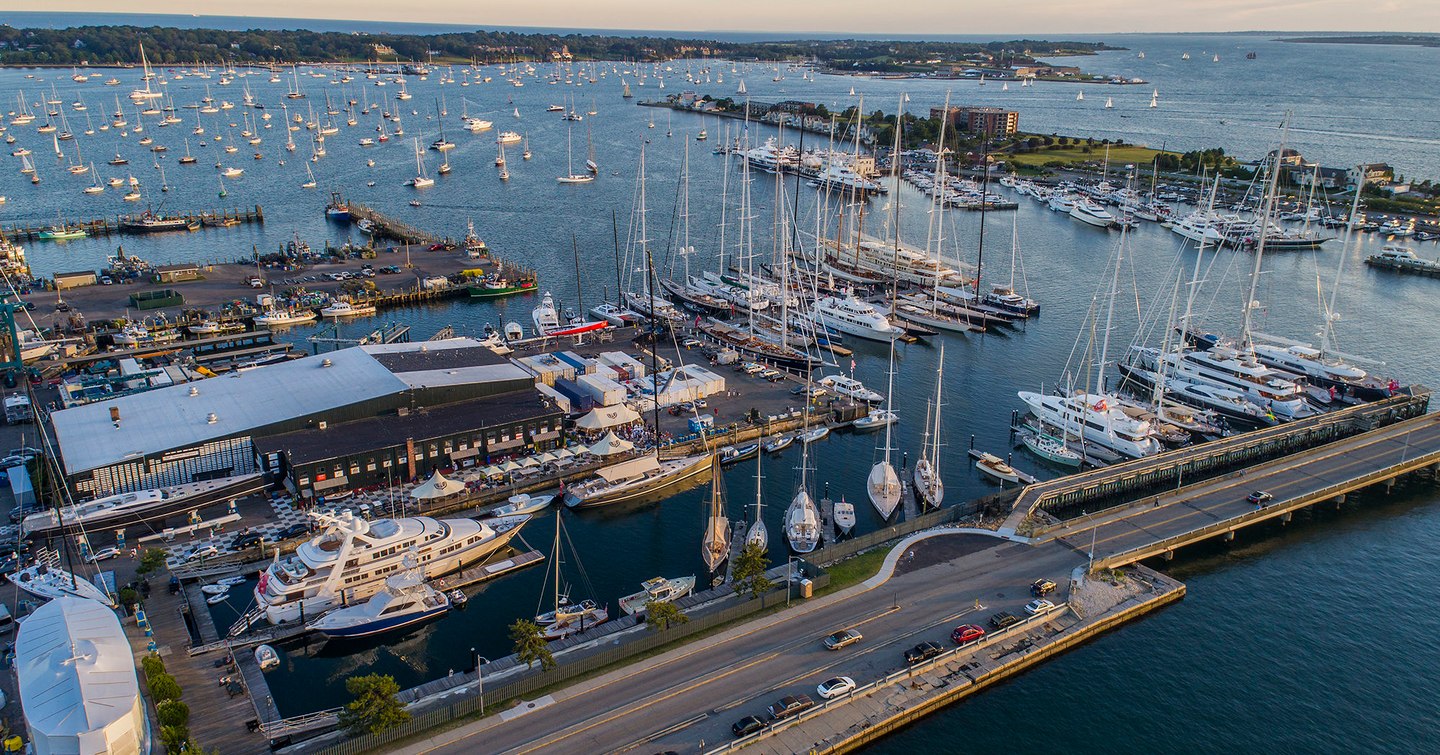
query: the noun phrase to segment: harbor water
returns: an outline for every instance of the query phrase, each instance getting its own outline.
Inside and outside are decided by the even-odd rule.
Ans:
[[[149,207],[177,211],[264,205],[266,223],[184,234],[26,243],[36,274],[103,267],[116,245],[153,263],[232,262],[299,237],[313,247],[361,240],[357,231],[326,222],[321,211],[331,189],[427,230],[459,238],[468,219],[497,254],[535,267],[545,289],[570,306],[591,305],[616,289],[615,234],[626,258],[642,144],[646,157],[647,236],[661,274],[682,270],[681,168],[689,151],[691,270],[714,269],[720,239],[721,193],[728,193],[726,258],[735,259],[739,163],[711,153],[740,124],[639,106],[620,98],[621,75],[604,63],[594,85],[574,67],[583,86],[547,85],[548,64],[515,88],[492,66],[490,82],[466,86],[408,79],[409,102],[360,75],[343,87],[299,71],[303,100],[284,99],[294,80],[255,73],[224,87],[190,76],[168,85],[182,123],[121,136],[116,128],[77,140],[102,177],[136,175],[145,199],[136,206],[109,189],[97,198],[80,194],[91,178],[66,173],[76,142],[61,142],[63,161],[34,126],[11,128],[43,179],[33,187],[9,155],[0,174],[0,226],[106,216]],[[1167,567],[1191,586],[1186,601],[877,744],[872,750],[998,746],[1058,730],[1079,750],[1142,751],[1181,738],[1199,748],[1416,751],[1434,722],[1434,683],[1415,671],[1437,654],[1428,641],[1440,622],[1417,605],[1415,583],[1436,568],[1437,491],[1419,486],[1341,513],[1318,515],[1222,549],[1198,549]],[[996,83],[877,80],[792,74],[774,83],[770,67],[708,63],[726,82],[688,85],[684,62],[672,63],[665,90],[630,79],[638,101],[690,89],[730,97],[741,75],[756,100],[803,99],[839,111],[865,94],[865,108],[891,111],[908,91],[908,110],[923,113],[944,102],[1014,106],[1024,130],[1113,137],[1183,150],[1220,146],[1249,160],[1274,147],[1282,113],[1294,112],[1289,145],[1327,166],[1387,161],[1409,176],[1440,176],[1437,139],[1424,126],[1440,116],[1433,48],[1285,45],[1259,36],[1179,35],[1115,37],[1130,50],[1077,59],[1086,70],[1147,78],[1151,86],[1098,85],[1077,103],[1075,83],[1002,90]],[[1012,217],[1021,252],[1016,284],[1042,303],[1042,316],[1020,327],[946,337],[942,472],[950,502],[995,491],[964,455],[970,445],[1003,455],[1016,393],[1064,381],[1079,323],[1108,285],[1102,275],[1121,235],[1083,225],[1022,197],[1018,211],[986,215],[984,280],[1010,280]],[[1434,348],[1435,281],[1372,271],[1362,261],[1385,241],[1366,235],[1348,251],[1334,240],[1317,251],[1269,255],[1257,294],[1257,330],[1314,342],[1321,321],[1317,281],[1327,296],[1343,254],[1336,332],[1341,350],[1384,362],[1373,371],[1406,382],[1440,386],[1440,357]],[[408,686],[472,667],[473,653],[493,658],[508,652],[507,624],[546,609],[544,566],[487,583],[464,609],[401,637],[342,645],[313,642],[281,647],[283,665],[268,676],[279,710],[291,716],[344,703],[346,676],[379,671]],[[698,488],[655,504],[562,514],[579,556],[564,559],[572,596],[611,604],[649,577],[697,573],[706,490]],[[1173,233],[1149,223],[1128,235],[1110,356],[1122,354],[1174,265],[1194,261]],[[117,92],[131,124],[139,117],[125,97],[140,75],[118,70],[121,87],[71,83],[68,71],[0,71],[0,104],[47,99],[53,82],[72,131],[109,121]],[[296,152],[285,152],[282,103],[323,114],[326,92],[337,108],[350,98],[401,109],[406,135],[370,149],[356,143],[375,134],[377,111],[327,139],[328,155],[310,164],[319,188],[302,190],[312,131],[295,131]],[[462,336],[513,320],[527,324],[535,296],[488,303],[455,302],[398,310],[340,326],[357,337],[388,321],[404,321],[422,336],[449,324]],[[879,526],[862,484],[884,435],[846,432],[812,446],[813,479],[858,505],[862,533]],[[937,339],[896,348],[896,454],[917,458],[938,364]],[[1252,256],[1223,250],[1197,305],[1209,330],[1235,332]],[[763,460],[762,501],[776,559],[785,552],[779,520],[798,482],[799,445]],[[883,237],[897,201],[903,237],[923,247],[929,215],[926,196],[906,187],[871,201],[867,230]],[[443,121],[453,172],[422,193],[401,185],[416,172],[412,136],[428,146]],[[944,255],[974,265],[980,215],[953,211],[945,216]],[[753,175],[756,262],[769,260],[776,179]],[[741,519],[755,499],[755,461],[726,470],[729,515]],[[857,378],[885,392],[887,350],[850,338]],[[780,190],[786,216],[795,202],[802,240],[814,227],[815,190],[786,177]],[[238,136],[246,84],[274,118],[253,148]],[[523,132],[535,158],[507,149],[511,180],[495,175],[496,133]],[[593,145],[600,176],[589,186],[556,184],[567,172],[567,135],[577,168]],[[236,103],[235,109],[201,116],[209,146],[200,147],[190,104],[206,94]],[[548,552],[556,516],[552,510],[523,530],[527,544]],[[1062,473],[1019,451],[1015,465],[1042,478]],[[216,163],[246,169],[220,199]],[[141,134],[169,147],[162,161],[167,193]],[[495,122],[476,136],[458,128],[461,111]],[[569,101],[586,119],[569,125],[544,108]],[[381,253],[376,266],[403,263],[402,253]],[[180,166],[187,136],[198,165]],[[237,608],[222,604],[214,610],[221,626]],[[1410,242],[1425,257],[1437,256],[1434,244]],[[769,126],[750,126],[752,139],[776,134]],[[308,349],[304,327],[285,335]],[[1152,87],[1160,91],[1160,108],[1146,108]],[[441,157],[424,150],[431,175]],[[105,165],[119,150],[130,165]]]

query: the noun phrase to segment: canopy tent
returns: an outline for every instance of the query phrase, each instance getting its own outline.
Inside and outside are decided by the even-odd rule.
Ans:
[[[506,472],[498,465],[492,465],[483,468],[479,471],[486,477],[497,477],[501,476]]]
[[[618,437],[611,430],[602,439],[591,446],[588,452],[597,456],[608,456],[626,452],[634,448],[633,444]]]
[[[145,716],[131,649],[116,614],[97,601],[65,596],[41,606],[21,623],[15,649],[20,694],[27,727],[36,753],[139,753],[148,746]]]
[[[553,454],[557,460],[574,457],[576,452],[568,448],[562,448],[553,452]]]
[[[430,479],[413,489],[410,494],[413,499],[419,501],[439,499],[465,492],[465,486],[461,483],[445,478],[437,469]]]
[[[596,407],[590,412],[576,421],[576,427],[582,430],[591,431],[597,431],[631,423],[642,419],[638,413],[623,403],[610,406]]]
[[[521,465],[512,459],[506,461],[500,465],[500,469],[504,472],[512,472],[522,468]]]
[[[532,456],[527,456],[519,461],[519,465],[522,467],[533,467],[541,465],[541,461]]]
[[[554,452],[546,451],[535,457],[536,461],[542,463],[556,462],[559,458]]]

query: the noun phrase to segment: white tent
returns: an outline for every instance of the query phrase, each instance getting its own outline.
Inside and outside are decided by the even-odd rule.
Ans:
[[[481,473],[487,477],[496,477],[504,475],[504,470],[498,465],[492,465],[480,469]]]
[[[595,431],[623,425],[640,420],[640,415],[625,404],[617,404],[610,406],[597,406],[590,412],[576,421],[576,427],[582,430]]]
[[[611,430],[602,439],[591,446],[588,452],[597,456],[609,456],[625,452],[634,449],[633,444],[618,437]]]
[[[576,452],[568,448],[563,448],[556,450],[553,454],[557,460],[560,459],[569,458],[574,456]]]
[[[554,452],[546,451],[533,458],[542,463],[554,462],[559,458]]]
[[[505,462],[500,466],[501,470],[505,472],[512,472],[523,467],[512,459]]]
[[[532,456],[526,456],[518,462],[521,467],[533,467],[541,465],[541,461]]]
[[[133,755],[148,751],[149,741],[132,651],[114,611],[96,601],[66,596],[46,603],[21,622],[16,645],[16,662],[22,706],[35,753],[46,755],[54,753],[111,753]]]
[[[466,489],[463,484],[446,478],[437,471],[433,473],[431,478],[424,483],[415,487],[410,494],[412,498],[420,501],[438,499],[463,493]]]

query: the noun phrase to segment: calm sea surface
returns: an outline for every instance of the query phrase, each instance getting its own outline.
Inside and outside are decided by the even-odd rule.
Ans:
[[[470,219],[495,252],[535,266],[557,299],[590,304],[615,285],[612,214],[627,245],[642,145],[647,156],[648,236],[659,266],[671,269],[685,227],[675,208],[688,146],[692,269],[715,265],[726,176],[729,194],[727,256],[734,255],[739,170],[710,148],[737,124],[638,107],[619,98],[621,76],[605,63],[597,83],[574,87],[530,77],[517,89],[490,68],[494,81],[465,86],[409,80],[410,102],[362,77],[343,87],[300,71],[301,111],[354,99],[401,110],[407,137],[371,149],[357,146],[378,124],[378,109],[327,140],[328,156],[310,164],[320,189],[302,190],[311,132],[296,131],[297,151],[285,152],[282,102],[291,82],[255,73],[226,86],[188,76],[167,85],[184,123],[162,128],[145,116],[145,132],[98,131],[54,150],[50,137],[20,126],[0,162],[0,226],[136,210],[111,189],[96,198],[79,193],[91,178],[65,172],[77,146],[102,176],[139,177],[146,204],[177,210],[264,205],[267,223],[179,235],[26,244],[37,274],[102,267],[117,243],[153,263],[233,260],[298,237],[316,247],[353,238],[347,229],[326,223],[321,212],[331,188],[435,232],[459,236]],[[1319,515],[1226,549],[1196,549],[1168,567],[1192,588],[1185,601],[876,745],[875,751],[990,749],[1047,738],[1084,751],[1341,750],[1420,751],[1435,722],[1434,637],[1440,625],[1418,585],[1436,571],[1437,491],[1419,485],[1342,513]],[[757,100],[804,99],[840,109],[865,95],[865,108],[893,110],[904,92],[913,111],[954,102],[1014,106],[1026,130],[1107,136],[1184,149],[1220,146],[1247,159],[1273,148],[1283,111],[1295,112],[1290,144],[1326,166],[1388,160],[1409,176],[1440,176],[1433,125],[1440,117],[1435,49],[1285,45],[1252,34],[1106,37],[1131,49],[1081,60],[1086,69],[1143,77],[1153,84],[1131,87],[1092,85],[1078,103],[1075,84],[1004,90],[992,83],[816,78],[712,64],[710,84],[685,84],[686,63],[673,63],[663,91],[628,76],[639,100],[688,89],[729,96],[742,77]],[[986,220],[986,278],[1009,278],[1011,219],[1018,227],[1025,288],[1044,305],[1043,316],[1022,328],[946,338],[942,469],[952,501],[991,492],[963,456],[968,444],[1001,452],[1016,392],[1057,383],[1119,236],[1079,224],[1025,200],[1017,213],[991,213]],[[1260,330],[1310,340],[1318,329],[1317,281],[1328,294],[1343,255],[1336,331],[1342,349],[1386,363],[1375,371],[1411,382],[1440,385],[1440,356],[1434,348],[1437,281],[1372,272],[1361,263],[1383,240],[1367,237],[1347,252],[1333,241],[1317,252],[1270,256],[1258,294]],[[317,644],[289,647],[270,684],[282,711],[291,715],[341,704],[345,676],[372,671],[393,674],[406,687],[470,665],[469,649],[491,657],[506,653],[505,625],[542,607],[543,570],[533,569],[489,583],[467,608],[402,639],[338,649]],[[657,504],[566,516],[579,557],[566,560],[575,595],[612,602],[651,576],[696,573],[704,491],[696,490]],[[123,96],[139,79],[135,71],[116,72],[123,86],[73,83],[66,71],[0,71],[0,111],[57,96],[74,133],[110,120],[117,93],[132,125],[139,117]],[[1193,261],[1167,230],[1146,224],[1130,236],[1110,354],[1121,354],[1175,265]],[[896,446],[914,458],[939,357],[935,342],[898,347]],[[392,312],[344,328],[357,336],[386,321],[407,321],[421,337],[446,324],[473,335],[486,323],[528,322],[532,298],[491,305],[460,303]],[[838,433],[818,446],[817,480],[859,503],[878,437]],[[1225,252],[1210,274],[1200,305],[1212,329],[1234,331],[1251,258]],[[781,554],[780,517],[795,488],[800,453],[794,448],[765,462],[765,516]],[[424,146],[438,135],[438,123],[459,146],[448,154],[454,172],[420,195],[400,184],[416,172],[412,135]],[[567,173],[566,124],[544,108],[568,100],[591,115],[568,132],[577,163],[592,142],[601,177],[591,186],[560,186],[554,177]],[[928,200],[908,188],[872,202],[871,230],[884,234],[882,207],[899,200],[905,239],[925,244]],[[756,255],[769,258],[775,179],[757,174],[752,185]],[[974,263],[980,218],[956,212],[945,217],[944,253]],[[534,160],[510,152],[510,182],[496,177],[494,134],[511,128],[528,136]],[[239,137],[246,85],[274,116],[256,148]],[[883,391],[887,352],[877,345],[855,341],[857,376]],[[751,462],[726,471],[732,519],[754,498],[754,466]],[[785,181],[785,201],[798,200],[801,230],[814,228],[815,190]],[[182,108],[206,95],[237,107],[200,118],[206,134],[195,136],[197,111]],[[547,513],[524,531],[529,544],[548,550],[555,516]],[[495,129],[474,136],[457,128],[462,110],[495,121]],[[10,150],[28,147],[43,183],[31,186]],[[216,162],[246,169],[222,200]],[[168,194],[141,135],[169,147],[162,165]],[[1019,455],[1018,465],[1043,476],[1057,473]],[[123,169],[104,164],[118,151],[132,161]],[[179,166],[187,141],[199,164]],[[586,277],[576,282],[572,238]],[[861,531],[878,526],[863,504]],[[1152,87],[1160,92],[1161,108],[1146,108]],[[1415,244],[1423,256],[1437,256],[1434,244]],[[775,135],[769,127],[751,127],[754,138]],[[711,142],[692,138],[704,126]]]

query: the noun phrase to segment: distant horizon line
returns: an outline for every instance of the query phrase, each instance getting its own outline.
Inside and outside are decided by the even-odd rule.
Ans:
[[[710,29],[697,31],[680,29],[608,28],[564,27],[495,24],[488,25],[445,21],[403,21],[383,19],[351,19],[319,17],[266,16],[242,14],[223,15],[215,14],[47,10],[11,11],[14,16],[38,15],[57,16],[125,16],[159,18],[220,19],[251,19],[284,22],[324,22],[330,24],[381,24],[411,26],[442,26],[478,30],[499,30],[590,35],[619,34],[657,36],[662,35],[680,39],[700,39],[712,35],[774,35],[775,42],[817,36],[877,40],[904,38],[908,41],[945,41],[939,37],[996,37],[1020,38],[1040,35],[1057,38],[1061,35],[1092,36],[1110,36],[1171,35],[1175,36],[1296,34],[1362,36],[1378,35],[1440,36],[1440,32],[1424,32],[1389,30],[1271,29],[1188,31],[1146,31],[956,32],[950,33],[902,32],[868,33],[852,31],[781,31],[762,29]],[[88,23],[73,26],[164,26],[168,24],[144,24]],[[320,31],[296,26],[307,31]],[[18,26],[7,21],[3,25]]]

